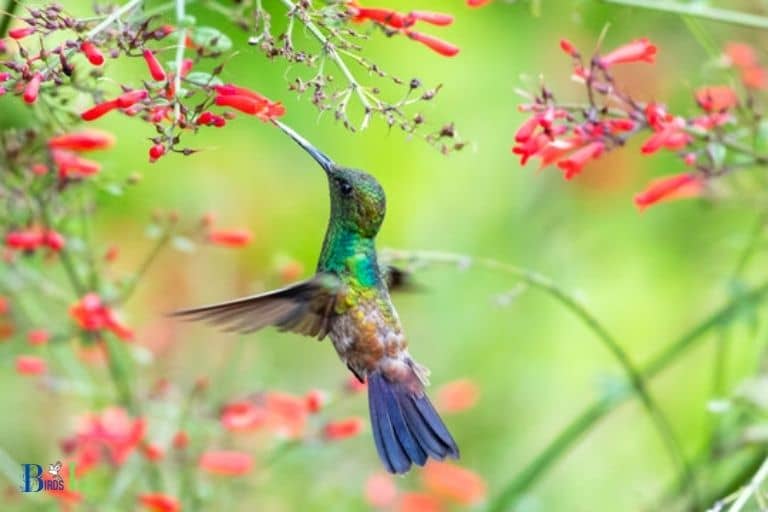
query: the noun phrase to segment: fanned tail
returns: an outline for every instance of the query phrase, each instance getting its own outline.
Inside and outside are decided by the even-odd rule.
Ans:
[[[400,382],[390,380],[380,372],[373,372],[367,377],[370,415],[374,439],[380,458],[389,472],[399,474],[407,472],[413,463],[423,466],[429,457],[439,460],[459,457],[459,450],[453,438],[429,400],[421,385],[414,392],[413,387]]]

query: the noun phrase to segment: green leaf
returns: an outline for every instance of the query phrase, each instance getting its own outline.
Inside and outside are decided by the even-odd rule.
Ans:
[[[714,164],[715,168],[722,168],[726,158],[727,154],[727,148],[723,145],[719,143],[715,142],[710,142],[707,146],[708,153],[712,160]]]
[[[209,73],[196,71],[195,72],[191,72],[185,76],[185,80],[194,84],[202,86],[209,86],[222,85],[223,83],[221,79]]]
[[[210,27],[197,27],[192,30],[190,37],[195,45],[210,51],[219,52],[229,51],[232,47],[232,42],[230,38],[217,29]]]

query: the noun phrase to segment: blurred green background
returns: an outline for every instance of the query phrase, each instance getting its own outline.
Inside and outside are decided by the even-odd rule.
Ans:
[[[379,247],[440,250],[493,258],[537,270],[578,296],[640,364],[729,298],[728,278],[755,216],[749,204],[688,201],[659,206],[639,215],[631,198],[652,177],[681,171],[682,164],[670,154],[641,158],[637,144],[605,156],[571,184],[555,169],[521,168],[510,151],[514,132],[523,118],[515,89],[535,87],[541,76],[561,100],[581,100],[581,91],[569,81],[570,65],[557,43],[565,36],[588,54],[606,26],[605,49],[644,36],[659,44],[658,64],[628,66],[619,77],[639,100],[669,99],[672,111],[692,112],[691,92],[698,84],[728,81],[713,65],[705,44],[718,48],[731,39],[765,43],[764,34],[698,21],[703,34],[695,35],[682,17],[587,2],[546,0],[535,13],[530,2],[496,2],[474,11],[459,1],[381,2],[391,7],[445,10],[457,16],[454,26],[429,31],[462,47],[457,58],[445,59],[402,37],[387,38],[377,33],[366,45],[368,57],[396,76],[445,86],[435,101],[421,107],[432,122],[453,121],[469,145],[446,158],[417,138],[411,140],[377,119],[367,131],[353,134],[286,89],[286,78],[308,75],[302,67],[272,63],[246,44],[247,35],[230,26],[224,18],[193,4],[188,8],[200,23],[229,32],[239,50],[221,77],[283,101],[288,112],[284,119],[337,161],[369,171],[381,181],[389,199],[387,217],[379,237]],[[150,128],[137,120],[113,116],[94,124],[118,134],[118,146],[98,156],[111,178],[140,173],[143,181],[118,197],[100,194],[97,239],[123,250],[115,272],[132,270],[150,245],[143,232],[155,209],[172,209],[189,222],[214,211],[221,227],[250,227],[255,241],[243,250],[210,248],[191,255],[168,249],[124,311],[129,322],[158,357],[148,374],[185,384],[200,376],[225,379],[223,395],[237,396],[265,388],[301,393],[312,387],[337,390],[347,373],[328,345],[269,330],[241,339],[198,325],[181,325],[162,316],[165,311],[274,287],[281,262],[294,259],[302,263],[307,276],[315,266],[329,209],[325,178],[312,161],[275,128],[241,115],[223,130],[205,129],[185,143],[204,150],[190,157],[171,155],[150,166],[145,158]],[[432,370],[433,387],[464,376],[479,384],[482,398],[473,410],[446,418],[462,450],[462,464],[486,478],[491,498],[586,405],[622,381],[621,368],[590,331],[552,299],[533,289],[501,307],[496,296],[516,286],[514,278],[483,270],[434,267],[416,275],[427,291],[394,298],[412,345],[412,354]],[[676,472],[644,410],[634,401],[617,409],[530,490],[519,511],[648,510]],[[272,467],[270,476],[245,483],[232,510],[366,510],[361,491],[366,477],[379,467],[369,434],[351,440],[289,454]],[[69,401],[47,396],[9,371],[0,373],[0,444],[18,460],[45,460],[57,457],[57,441],[77,408]],[[652,383],[651,390],[671,419],[687,453],[692,454],[708,435],[713,343],[704,343]],[[758,348],[745,329],[730,337],[729,386],[753,369]],[[24,124],[29,116],[22,102],[7,96],[0,101],[0,126]],[[347,412],[368,416],[363,396],[343,406]],[[144,73],[140,59],[119,72],[135,81]],[[68,9],[87,13],[87,2],[65,2]],[[278,2],[266,2],[277,20],[283,11]],[[352,67],[362,82],[372,83],[363,70]]]

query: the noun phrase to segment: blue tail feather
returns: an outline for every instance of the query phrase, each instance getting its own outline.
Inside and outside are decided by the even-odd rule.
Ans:
[[[432,406],[423,390],[413,391],[412,387],[388,380],[383,374],[376,372],[368,375],[369,405],[374,439],[380,458],[389,472],[396,473],[406,473],[413,464],[424,465],[428,457],[440,460],[449,457],[457,458],[459,454],[456,444],[438,414]]]

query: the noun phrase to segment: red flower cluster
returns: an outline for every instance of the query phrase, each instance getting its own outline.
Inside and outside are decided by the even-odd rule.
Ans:
[[[142,418],[131,418],[124,409],[117,407],[110,407],[105,409],[100,413],[89,413],[80,418],[74,436],[64,441],[63,446],[65,453],[74,457],[76,464],[76,474],[80,476],[102,462],[115,465],[122,465],[140,444],[144,438],[146,431],[146,421]]]
[[[760,65],[757,53],[753,47],[747,44],[738,42],[729,42],[725,48],[725,54],[730,64],[739,71],[741,80],[745,87],[755,90],[762,90],[768,88],[768,72],[764,67]]]
[[[637,62],[653,62],[657,52],[656,47],[643,37],[603,55],[597,54],[591,58],[589,66],[584,66],[580,52],[568,40],[561,40],[560,48],[573,59],[573,77],[587,86],[590,104],[581,109],[572,107],[559,106],[551,92],[544,88],[534,102],[520,106],[521,110],[532,114],[518,129],[512,151],[520,156],[522,166],[532,157],[540,158],[541,167],[555,164],[563,171],[566,180],[577,176],[590,161],[600,157],[605,152],[624,145],[628,138],[644,130],[652,132],[641,146],[641,153],[651,155],[663,149],[676,152],[687,166],[696,166],[698,172],[675,175],[650,183],[647,189],[636,196],[635,202],[640,210],[661,201],[702,195],[707,178],[721,173],[705,148],[697,148],[697,137],[708,141],[715,129],[728,124],[740,102],[737,94],[731,87],[723,85],[701,87],[695,93],[695,99],[704,114],[688,119],[670,114],[663,105],[655,103],[641,104],[622,92],[616,85],[609,68],[616,65]],[[726,51],[731,62],[742,69],[751,69],[757,65],[751,48],[731,43]],[[596,97],[606,97],[606,106],[597,106]]]
[[[451,463],[430,460],[421,471],[423,490],[399,493],[391,474],[377,473],[369,477],[365,485],[365,497],[368,504],[377,509],[388,509],[392,507],[399,512],[409,512],[442,511],[457,506],[469,507],[481,503],[487,495],[487,487],[483,479],[474,472]]]
[[[286,393],[270,391],[249,399],[234,401],[224,406],[221,413],[221,423],[225,429],[235,432],[250,432],[258,430],[266,430],[288,439],[297,439],[302,437],[305,432],[310,411],[307,399]]]
[[[81,329],[91,332],[98,332],[104,330],[109,331],[121,340],[129,340],[133,339],[133,331],[120,322],[113,310],[104,304],[98,294],[94,293],[89,293],[76,303],[70,307],[69,314]]]
[[[369,7],[360,6],[355,0],[348,3],[348,10],[354,21],[359,23],[367,21],[371,21],[395,33],[400,32],[412,39],[419,42],[441,55],[450,57],[458,54],[459,48],[453,44],[430,35],[409,29],[418,22],[439,26],[447,26],[452,24],[454,20],[453,16],[445,13],[426,11],[411,11],[406,14],[389,8]]]

